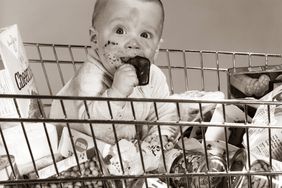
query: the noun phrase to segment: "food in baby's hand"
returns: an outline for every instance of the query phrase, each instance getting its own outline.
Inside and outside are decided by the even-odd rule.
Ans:
[[[137,56],[135,57],[131,58],[125,62],[134,66],[136,70],[137,77],[139,81],[139,86],[146,85],[149,83],[150,71],[150,67],[151,63],[150,62],[147,58],[139,56]]]

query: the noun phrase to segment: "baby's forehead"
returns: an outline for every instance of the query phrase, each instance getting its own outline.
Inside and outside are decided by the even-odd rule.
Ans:
[[[149,4],[149,6],[159,6],[159,11],[157,7],[153,14],[155,14],[158,12],[162,13],[161,14],[161,24],[163,24],[164,20],[164,8],[162,4],[159,0],[97,0],[94,11],[92,24],[94,25],[96,19],[97,22],[97,17],[102,17],[103,21],[104,20],[110,17],[118,12],[130,12],[133,14],[132,15],[137,11],[141,9],[142,5],[147,4]],[[149,14],[152,14],[147,11],[140,11],[141,14],[145,16]],[[132,5],[136,4],[135,5],[134,9],[129,10]],[[139,5],[137,4],[141,5],[141,6],[137,6]]]

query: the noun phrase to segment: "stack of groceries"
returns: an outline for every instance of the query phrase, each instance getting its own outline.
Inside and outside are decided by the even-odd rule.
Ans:
[[[282,187],[282,176],[277,173],[282,171],[282,129],[254,128],[225,128],[221,125],[231,123],[258,125],[279,125],[282,110],[281,105],[255,105],[255,115],[248,114],[241,106],[233,104],[224,105],[215,103],[225,99],[223,92],[193,91],[172,95],[171,99],[205,100],[214,101],[213,103],[202,103],[201,110],[199,108],[199,103],[179,103],[180,122],[197,122],[193,127],[183,127],[184,134],[175,140],[173,149],[162,149],[160,145],[139,140],[130,140],[122,139],[113,145],[102,141],[68,127],[63,127],[62,134],[58,136],[57,127],[50,123],[42,123],[0,122],[1,129],[0,142],[0,182],[22,178],[31,180],[46,179],[50,181],[38,183],[31,183],[27,181],[28,187],[76,187],[104,187],[108,188],[121,187],[152,187],[156,188],[171,187],[223,187],[244,188],[250,185],[255,188],[266,187]],[[37,95],[37,91],[35,81],[27,59],[17,26],[15,25],[0,30],[0,51],[2,67],[0,71],[0,94]],[[40,108],[41,102],[36,99],[16,99],[18,108],[14,105],[14,99],[0,98],[0,118],[41,118]],[[258,100],[267,101],[281,101],[282,86],[278,86]],[[199,121],[210,122],[219,126],[197,127]],[[240,131],[241,136],[234,136],[236,132]],[[115,177],[128,176],[128,178],[113,178]],[[145,179],[144,175],[153,175]],[[247,176],[246,173],[257,173]],[[272,149],[271,155],[268,148]],[[230,175],[230,171],[235,173]]]

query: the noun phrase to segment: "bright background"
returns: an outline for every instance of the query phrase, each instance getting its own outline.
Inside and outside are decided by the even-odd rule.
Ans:
[[[166,20],[164,33],[163,37],[165,41],[162,47],[167,48],[180,48],[201,50],[205,49],[214,50],[249,51],[264,52],[281,53],[282,49],[282,0],[214,0],[210,1],[206,0],[163,0],[166,11]],[[93,6],[95,0],[0,0],[0,27],[7,26],[16,23],[18,24],[24,41],[34,42],[76,44],[88,44],[88,30],[90,23]]]

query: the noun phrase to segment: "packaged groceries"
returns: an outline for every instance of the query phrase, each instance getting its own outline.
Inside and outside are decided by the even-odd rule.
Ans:
[[[282,84],[282,76],[281,78],[282,70],[282,65],[268,65],[266,66],[261,66],[243,67],[239,67],[228,69],[229,80],[228,88],[229,98],[238,98],[253,97],[258,99],[260,98]]]
[[[120,149],[120,158],[121,156],[124,172],[122,170],[119,155],[119,153],[117,149],[117,144],[113,145],[110,149],[110,151],[107,157],[109,161],[108,162],[108,168],[111,174],[116,175],[120,175],[124,174],[131,175],[139,175],[144,173],[144,171],[147,172],[155,170],[158,168],[159,163],[161,156],[161,149],[159,145],[148,143],[144,141],[141,142],[141,148],[138,147],[137,141],[133,142],[128,141],[128,140],[123,139],[118,142],[118,145]],[[140,151],[142,151],[142,155],[144,164],[144,170],[143,169],[141,159]]]
[[[0,71],[0,94],[13,94],[34,95],[38,94],[37,90],[31,69],[28,63],[28,61],[21,37],[18,28],[16,24],[11,26],[0,30],[0,53],[1,59],[4,65],[4,69]],[[31,118],[37,118],[41,116],[40,112],[38,109],[38,103],[36,99],[17,99],[17,104],[20,112],[20,116],[24,118],[30,117]],[[0,117],[20,117],[16,110],[14,102],[12,99],[0,99]]]
[[[202,121],[209,122],[216,107],[216,102],[208,103],[201,103],[201,106],[202,112],[200,112],[200,106],[198,102],[196,101],[195,103],[191,102],[180,102],[179,105],[179,112],[180,120],[183,121],[190,121],[188,122],[197,121]],[[213,101],[222,100],[225,98],[224,93],[218,91],[212,92],[200,91],[196,90],[192,90],[179,94],[174,94],[169,97],[169,98],[173,99],[186,100],[204,100],[202,101],[208,100]],[[197,126],[191,127],[185,126],[187,127],[183,127],[184,136],[191,138],[202,138],[202,133],[201,135],[202,128]]]
[[[149,178],[147,179],[148,187],[151,188],[167,188],[168,186],[168,185],[159,179],[157,178]],[[142,187],[143,188],[147,188],[146,185],[146,183],[144,183]]]
[[[282,179],[281,175],[275,175],[275,172],[281,172],[282,168],[282,163],[279,161],[275,160],[271,160],[271,166],[270,163],[269,158],[252,154],[250,156],[250,165],[251,163],[250,169],[246,163],[245,169],[241,172],[247,172],[248,167],[253,174],[258,173],[258,174],[250,176],[242,176],[240,177],[240,181],[237,182],[236,188],[245,188],[249,187],[249,183],[253,188],[263,188],[267,187],[280,188],[282,187]],[[274,175],[268,175],[269,171],[270,172],[274,173]]]
[[[4,181],[13,179],[18,178],[19,175],[18,170],[16,165],[14,156],[10,155],[10,156],[5,155],[1,155],[0,158],[0,181]],[[2,188],[5,186],[1,185],[0,184],[0,188]]]
[[[33,157],[35,161],[47,156],[52,155],[48,143],[47,137],[42,123],[25,123],[23,126],[19,125],[3,130],[3,135],[10,155],[13,155],[16,163],[18,167],[20,174],[24,174],[34,170],[32,164],[31,155],[28,148],[28,143],[29,143],[32,153]],[[54,153],[57,154],[57,147],[58,143],[56,127],[51,124],[46,124],[46,128],[49,136],[51,145]],[[7,153],[6,152],[5,148],[1,137],[0,142],[0,152],[2,155]],[[25,138],[25,133],[28,138],[28,142]],[[27,165],[30,164],[30,166]],[[23,129],[24,126],[24,131]]]
[[[69,178],[92,177],[97,177],[103,175],[110,175],[104,164],[102,160],[102,167],[100,167],[96,153],[93,147],[92,149],[78,153],[78,162],[76,159],[75,155],[73,155],[56,163],[39,170],[38,171],[38,177],[35,172],[29,174],[28,177],[30,179],[35,179],[37,178],[43,179],[55,177],[60,178]],[[60,184],[58,183],[46,183],[42,186],[47,188],[60,187],[85,187],[83,186],[92,187],[96,187],[100,188],[104,187],[109,188],[116,188],[119,182],[110,180],[105,181],[94,179],[90,181],[84,180],[86,181],[78,181],[64,182]],[[57,175],[56,167],[58,171]]]
[[[212,92],[201,91],[195,90],[190,90],[192,91],[187,91],[181,94],[175,94],[170,96],[171,99],[188,100],[211,100],[215,101],[224,99],[224,93],[218,91]],[[186,121],[197,121],[202,118],[201,117],[200,111],[200,107],[198,102],[193,103],[189,102],[190,103],[179,103],[180,113],[181,120]],[[216,104],[215,102],[211,103],[201,103],[202,105],[202,115],[205,116],[212,113],[215,108]]]
[[[224,176],[214,176],[196,175],[196,174],[208,172],[227,172],[226,151],[226,143],[218,141],[216,142],[207,142],[207,152],[208,156],[206,157],[204,148],[202,144],[195,144],[198,146],[189,151],[190,148],[186,148],[186,144],[195,142],[195,140],[186,139],[184,145],[185,143],[185,153],[183,153],[183,150],[175,149],[170,150],[165,153],[165,162],[166,168],[170,174],[171,173],[175,175],[179,174],[179,177],[174,177],[170,179],[170,183],[172,187],[200,187],[202,188],[211,186],[212,187],[219,187],[223,185],[224,180]],[[229,158],[232,159],[235,154],[238,150],[238,148],[232,145],[228,145]],[[165,172],[164,163],[162,162],[159,167],[159,172]],[[186,173],[196,173],[192,176],[182,176]]]
[[[179,151],[175,150],[170,150],[165,157],[172,158],[176,157],[171,164],[170,173],[176,174],[180,175],[186,173],[197,173],[204,172],[208,171],[205,154],[203,152],[195,151],[185,151],[185,158],[183,153]],[[171,178],[171,183],[172,187],[209,187],[209,183],[208,176],[198,176],[194,175],[196,176],[186,178],[182,176],[183,177],[177,177]],[[208,161],[210,169],[214,172],[223,172],[226,170],[225,163],[221,157],[215,156],[208,156]],[[211,177],[210,179],[211,187],[215,187],[219,185],[222,181],[222,177]]]
[[[249,145],[251,153],[261,156],[269,157],[269,146],[271,142],[272,158],[277,160],[282,161],[282,129],[271,128],[271,130],[267,128],[250,128],[248,132],[249,136]],[[257,110],[255,115],[253,118],[252,124],[257,125],[265,126],[267,125],[280,126],[282,118],[281,109],[281,105],[269,105],[269,107],[266,105],[260,105]],[[280,101],[279,97],[282,92],[282,86],[279,86],[265,96],[260,100],[265,101]],[[247,148],[247,135],[245,134],[243,143]],[[271,135],[268,134],[271,133]]]
[[[72,139],[75,145],[76,150],[79,151],[80,151],[80,147],[82,150],[85,150],[95,147],[93,137],[87,135],[76,130],[72,129],[70,129],[70,130],[72,137],[71,137],[70,136],[69,131],[67,127],[64,127],[62,133],[59,144],[58,152],[64,157],[68,157],[73,155],[74,153],[73,147],[71,142],[71,138],[73,138]],[[98,149],[104,157],[107,155],[111,146],[111,145],[104,142],[100,140],[96,139],[96,141]]]
[[[141,158],[140,154],[140,150],[138,146],[137,140],[133,141],[129,141],[125,139],[120,140],[117,144],[113,145],[107,144],[100,140],[96,139],[97,146],[100,153],[103,158],[107,159],[107,167],[112,175],[119,175],[123,174],[122,170],[118,151],[117,146],[119,146],[120,152],[121,157],[124,169],[124,174],[132,175],[139,175],[144,173],[142,166]],[[158,168],[159,160],[161,156],[161,150],[160,146],[153,143],[148,143],[142,140],[141,145],[141,149],[146,172],[154,170]],[[94,142],[92,137],[75,130],[70,129],[72,136],[73,142],[75,146],[77,152],[79,152],[79,148],[89,149],[94,147]],[[67,126],[63,130],[59,146],[59,152],[63,157],[68,157],[73,155],[73,148]]]
[[[14,104],[12,99],[0,99],[0,117],[18,117],[17,110],[16,112],[16,107]],[[0,70],[0,94],[8,94],[13,93],[12,84],[8,74],[6,70]],[[1,127],[4,128],[6,127]]]
[[[216,107],[211,120],[210,122],[213,123],[223,124],[230,123],[234,123],[245,122],[245,114],[241,109],[234,105],[225,105],[224,107],[225,113],[224,111],[223,113],[223,105],[219,103]],[[229,129],[231,128],[226,128],[227,132],[227,138],[225,138],[225,129],[223,126],[219,126],[215,127],[209,126],[211,127],[208,127],[206,132],[205,134],[206,140],[211,141],[215,141],[219,140],[224,141],[228,140],[233,143],[231,144],[237,145],[242,142],[242,136],[240,136],[244,134],[237,135],[237,138],[232,139],[230,136],[231,133],[236,134],[233,132],[239,132],[241,128],[237,128]],[[247,116],[247,121],[249,122],[251,121],[251,117]],[[225,114],[225,116],[224,117],[224,112]]]

